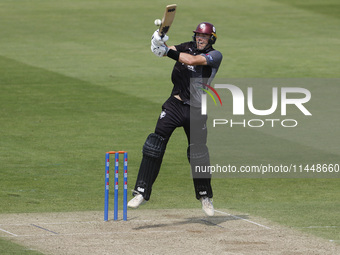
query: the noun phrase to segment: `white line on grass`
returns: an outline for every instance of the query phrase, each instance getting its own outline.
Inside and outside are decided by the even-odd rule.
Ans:
[[[340,226],[309,226],[307,227],[300,227],[303,228],[337,228]]]
[[[117,234],[121,235],[122,234],[130,234],[134,232],[130,231],[109,231],[107,232],[95,232],[77,233],[59,233],[58,236],[87,236],[96,235]],[[16,235],[18,238],[23,237],[43,237],[56,236],[56,234],[51,234],[53,233],[49,234],[30,234]],[[144,233],[174,233],[187,232],[183,230],[177,231],[158,231],[154,230],[156,231],[144,231]]]
[[[241,217],[230,214],[222,211],[216,210],[214,211],[216,212],[230,216],[236,219],[244,220],[245,221],[258,226],[268,229],[272,229],[271,228],[261,224],[255,222]]]
[[[1,228],[0,227],[0,231],[2,231],[13,236],[19,236],[15,234],[5,230]]]
[[[0,226],[25,226],[34,224],[47,225],[61,225],[78,224],[82,224],[97,223],[101,223],[105,221],[77,221],[73,222],[69,221],[71,222],[46,222],[28,223],[8,223],[0,224]]]

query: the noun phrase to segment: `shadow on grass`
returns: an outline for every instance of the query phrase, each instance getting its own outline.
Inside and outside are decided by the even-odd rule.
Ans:
[[[248,219],[248,215],[235,215],[231,216],[223,216],[203,217],[205,218],[198,217],[194,217],[185,219],[182,221],[169,221],[168,223],[156,224],[149,224],[135,228],[132,229],[136,230],[150,229],[157,228],[163,228],[175,226],[180,226],[194,224],[200,224],[206,226],[225,228],[224,226],[220,225],[221,224],[230,221]]]

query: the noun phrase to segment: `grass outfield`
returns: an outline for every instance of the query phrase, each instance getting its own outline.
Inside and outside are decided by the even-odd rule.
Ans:
[[[0,4],[0,32],[0,124],[0,213],[79,211],[92,210],[103,210],[104,155],[107,150],[129,150],[129,190],[133,187],[141,157],[141,149],[147,135],[153,131],[162,103],[171,92],[170,72],[174,63],[170,60],[156,58],[150,51],[150,38],[155,28],[153,22],[155,18],[161,18],[166,1],[96,1],[82,0],[40,1],[15,1],[3,0]],[[263,0],[231,1],[218,0],[209,5],[204,1],[191,1],[177,1],[178,11],[169,35],[169,43],[174,44],[191,39],[193,29],[200,21],[209,21],[215,24],[218,36],[216,47],[223,53],[224,57],[217,78],[339,78],[340,40],[340,4],[334,0],[309,0],[299,4],[294,1],[267,1]],[[339,242],[340,179],[215,179],[214,184],[214,205],[219,208],[228,208],[259,216]],[[195,199],[186,156],[186,137],[180,128],[174,134],[169,143],[160,175],[154,187],[152,199],[144,208],[195,208],[200,206]],[[5,242],[1,240],[0,253],[6,254]],[[292,141],[286,141],[287,150],[297,144]],[[333,111],[335,116],[339,116],[338,108]]]

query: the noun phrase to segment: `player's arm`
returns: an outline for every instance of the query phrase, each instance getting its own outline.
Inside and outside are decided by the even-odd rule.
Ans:
[[[189,53],[185,53],[181,52],[179,56],[179,60],[178,61],[185,64],[194,66],[199,65],[207,65],[207,61],[205,57],[201,55],[196,55],[196,56],[188,54]]]
[[[174,46],[170,46],[170,47],[166,45],[166,41],[170,38],[166,35],[162,38],[158,35],[158,30],[156,30],[152,36],[151,43],[151,50],[157,57],[167,56],[175,60],[185,64],[194,66],[197,65],[207,65],[207,61],[205,57],[201,55],[191,55],[187,53],[177,51],[176,47]]]
[[[175,46],[169,46],[168,49],[167,56],[175,60],[185,64],[194,66],[197,65],[207,65],[207,61],[205,57],[201,55],[191,55],[187,53],[177,51]]]

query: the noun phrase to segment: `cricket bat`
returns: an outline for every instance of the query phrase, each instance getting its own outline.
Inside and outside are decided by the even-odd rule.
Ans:
[[[170,27],[174,19],[176,11],[177,5],[175,4],[170,4],[172,5],[167,5],[162,19],[161,23],[159,27],[159,31],[158,33],[160,37],[164,37],[164,35],[168,33]]]

